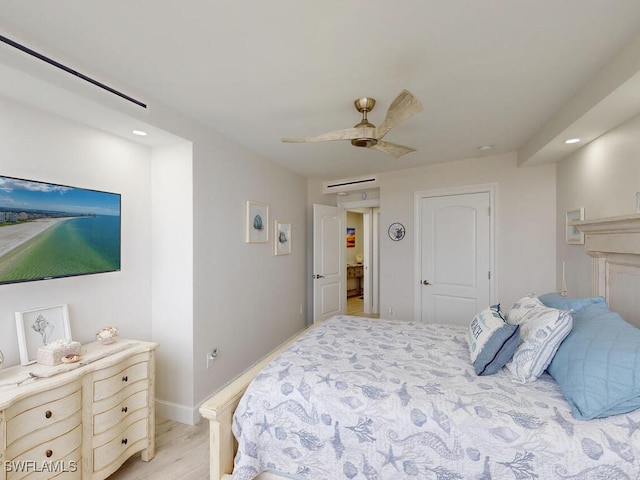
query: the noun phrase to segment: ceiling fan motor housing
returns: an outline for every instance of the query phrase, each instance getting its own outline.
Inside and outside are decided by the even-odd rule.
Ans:
[[[358,112],[362,113],[363,117],[361,121],[357,124],[353,128],[367,127],[374,128],[376,127],[367,120],[367,112],[371,111],[374,107],[376,102],[372,97],[362,97],[354,101],[354,105]],[[370,147],[377,144],[378,140],[371,137],[363,137],[351,140],[351,145],[359,147]]]

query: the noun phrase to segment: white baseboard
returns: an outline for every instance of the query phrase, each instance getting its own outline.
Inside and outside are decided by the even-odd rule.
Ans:
[[[156,409],[156,414],[164,418],[186,424],[191,425],[197,425],[202,419],[202,418],[199,412],[199,406],[190,407],[188,406],[182,405],[156,399],[155,407]]]

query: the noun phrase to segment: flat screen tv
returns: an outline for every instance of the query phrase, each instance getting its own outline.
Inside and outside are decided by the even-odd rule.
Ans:
[[[4,284],[119,271],[121,266],[121,195],[117,194],[4,176],[0,176],[0,284]]]

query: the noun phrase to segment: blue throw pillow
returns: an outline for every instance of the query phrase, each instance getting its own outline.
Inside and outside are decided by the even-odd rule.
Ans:
[[[602,308],[609,309],[604,297],[599,296],[597,297],[575,298],[569,297],[564,297],[558,292],[551,292],[538,297],[541,302],[548,307],[564,310],[568,310],[574,313],[579,311],[591,305],[597,305]]]
[[[574,418],[583,419],[601,418],[624,413],[640,408],[640,337],[640,330],[625,321],[619,314],[604,309],[596,303],[573,314],[573,329],[560,346],[548,368],[548,372],[556,379],[572,409]]]
[[[488,308],[477,314],[472,321],[467,331],[467,341],[469,345],[471,359],[476,375],[488,375],[496,373],[509,361],[520,342],[519,329],[518,325],[510,325],[506,323],[500,310],[500,304]]]

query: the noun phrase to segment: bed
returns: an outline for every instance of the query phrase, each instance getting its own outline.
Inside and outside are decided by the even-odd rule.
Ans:
[[[210,422],[211,479],[232,478],[354,479],[418,478],[442,480],[475,478],[554,479],[640,479],[640,411],[622,402],[624,408],[613,416],[596,409],[588,420],[580,418],[561,378],[563,365],[588,365],[587,360],[575,361],[581,350],[564,348],[579,337],[566,337],[554,357],[566,359],[548,367],[557,378],[545,370],[533,382],[516,382],[511,368],[501,368],[491,375],[479,375],[470,360],[469,329],[464,327],[338,316],[302,332],[203,404],[200,411]],[[640,215],[614,219],[619,225],[587,224],[587,250],[594,258],[594,294],[601,294],[604,306],[585,303],[583,312],[573,311],[573,335],[585,321],[580,316],[610,321],[614,304],[624,311],[634,302],[640,283],[640,244],[638,240]],[[620,227],[634,240],[620,245]],[[623,327],[621,337],[631,337]],[[603,363],[597,359],[590,370]]]

